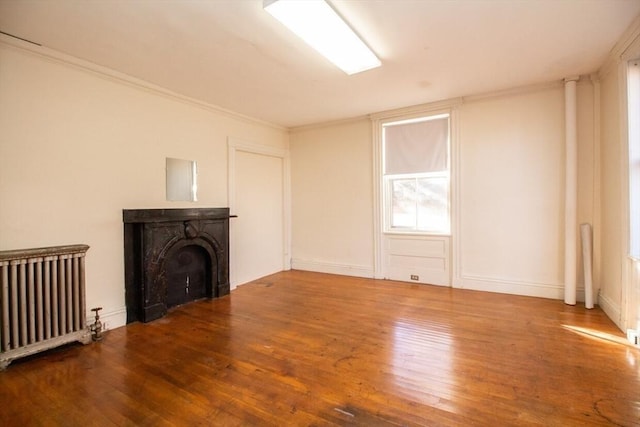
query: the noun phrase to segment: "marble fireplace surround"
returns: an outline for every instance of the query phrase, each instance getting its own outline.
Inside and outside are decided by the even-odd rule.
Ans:
[[[229,208],[220,208],[149,209],[123,210],[124,237],[125,284],[127,315],[127,324],[136,321],[147,322],[163,317],[167,312],[167,276],[166,265],[172,254],[187,246],[194,245],[203,249],[209,257],[209,264],[211,271],[206,272],[211,282],[206,284],[206,296],[213,299],[230,293],[229,272]]]

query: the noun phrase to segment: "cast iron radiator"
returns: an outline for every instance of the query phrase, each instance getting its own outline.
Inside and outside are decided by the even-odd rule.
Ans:
[[[0,370],[4,370],[12,360],[75,341],[79,341],[87,345],[91,340],[91,334],[86,322],[85,303],[85,255],[90,246],[84,245],[70,245],[32,249],[0,251]]]

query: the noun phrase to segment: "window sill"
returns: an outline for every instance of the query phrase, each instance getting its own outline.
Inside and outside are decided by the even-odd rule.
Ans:
[[[427,232],[405,231],[400,231],[396,230],[390,231],[384,230],[383,235],[411,236],[420,237],[451,237],[451,233]]]

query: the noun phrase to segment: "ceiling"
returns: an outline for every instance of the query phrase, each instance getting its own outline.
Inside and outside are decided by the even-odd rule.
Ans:
[[[47,47],[135,77],[184,95],[245,115],[285,127],[293,127],[360,116],[371,113],[451,98],[552,81],[596,71],[625,30],[640,13],[640,0],[329,0],[333,6],[366,41],[382,61],[382,67],[348,76],[311,49],[262,9],[262,0],[0,0],[0,31],[35,42]]]

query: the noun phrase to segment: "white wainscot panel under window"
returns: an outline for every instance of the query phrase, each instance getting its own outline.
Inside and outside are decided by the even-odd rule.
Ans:
[[[402,281],[445,286],[450,286],[450,236],[413,236],[393,235],[384,235],[385,278]]]

